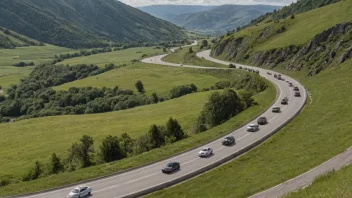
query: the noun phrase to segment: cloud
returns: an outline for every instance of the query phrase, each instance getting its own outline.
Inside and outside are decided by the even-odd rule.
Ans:
[[[135,7],[139,6],[156,5],[172,4],[175,5],[218,5],[229,4],[250,5],[259,4],[274,5],[278,5],[282,6],[291,4],[292,2],[296,2],[296,0],[119,0],[124,3]]]

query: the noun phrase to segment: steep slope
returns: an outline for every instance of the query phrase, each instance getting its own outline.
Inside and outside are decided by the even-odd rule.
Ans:
[[[112,42],[149,41],[172,40],[185,38],[186,36],[181,29],[174,25],[165,21],[156,18],[137,9],[133,8],[115,0],[48,0],[44,1],[40,0],[2,0],[0,3],[0,25],[4,27],[40,41],[52,44],[74,48],[104,46]]]
[[[250,6],[242,5],[223,5],[210,10],[196,13],[186,14],[180,15],[170,21],[176,24],[182,26],[187,29],[198,30],[196,31],[211,33],[216,33],[221,34],[240,26],[246,25],[254,19],[266,13],[281,8],[276,6],[258,5],[248,5]]]
[[[189,5],[150,5],[152,6],[139,7],[139,9],[154,16],[165,20],[171,22],[175,19],[174,18],[182,14],[187,14],[200,12],[212,9],[218,6],[209,6]]]
[[[25,36],[19,34],[2,27],[0,27],[0,49],[3,48],[8,49],[12,49],[16,47],[33,46],[39,46],[44,44],[42,43],[37,41],[29,38]]]
[[[256,26],[252,26],[244,30],[222,38],[215,46],[212,52],[212,56],[220,56],[226,59],[258,65],[270,67],[270,68],[279,67],[290,70],[306,71],[306,75],[312,76],[317,74],[328,67],[338,65],[352,57],[352,48],[351,50],[352,39],[351,35],[352,29],[352,1],[343,1],[291,17],[271,22],[262,22]]]

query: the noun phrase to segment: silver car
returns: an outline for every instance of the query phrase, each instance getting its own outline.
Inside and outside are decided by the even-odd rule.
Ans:
[[[81,187],[77,187],[72,190],[67,197],[68,198],[80,198],[85,197],[91,195],[91,193],[92,189],[90,187],[80,186]]]

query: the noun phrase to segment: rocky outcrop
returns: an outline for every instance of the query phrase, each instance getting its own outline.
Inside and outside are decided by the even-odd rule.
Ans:
[[[252,64],[271,68],[279,66],[289,70],[302,70],[303,68],[307,68],[309,76],[315,75],[328,67],[340,64],[351,58],[352,58],[352,22],[346,22],[334,26],[318,34],[304,45],[300,46],[296,45],[292,45],[285,48],[272,49],[267,51],[254,52],[252,49],[254,45],[263,42],[278,31],[268,27],[264,28],[262,32],[256,37],[251,35],[237,39],[228,40],[227,45],[219,45],[220,50],[215,51],[213,55],[217,56],[221,55],[230,60],[242,62],[246,61]]]

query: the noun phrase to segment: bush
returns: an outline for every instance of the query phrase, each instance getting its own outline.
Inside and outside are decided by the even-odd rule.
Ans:
[[[142,93],[145,92],[143,82],[142,84],[142,80],[141,82],[140,80],[136,82],[135,85],[136,88],[138,92]]]
[[[186,95],[197,91],[198,88],[193,84],[189,84],[191,85],[185,85],[174,87],[171,91],[170,89],[169,96],[172,99],[180,97],[184,95]]]
[[[70,164],[74,163],[75,160],[77,160],[83,168],[91,166],[93,164],[94,154],[94,147],[93,149],[94,142],[93,138],[89,136],[85,135],[80,139],[80,142],[82,143],[74,143],[69,151],[69,154],[68,161]]]
[[[102,160],[105,162],[110,162],[121,159],[125,157],[123,150],[120,147],[119,141],[117,137],[116,136],[114,137],[110,135],[106,137],[101,144],[100,149]]]
[[[49,173],[53,174],[57,174],[65,169],[64,168],[64,167],[62,163],[60,158],[55,154],[57,153],[53,153],[51,159],[49,166]]]
[[[34,166],[30,171],[29,169],[28,173],[23,176],[22,181],[28,181],[38,179],[39,177],[44,171],[43,165],[37,161],[36,161]]]

